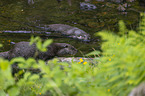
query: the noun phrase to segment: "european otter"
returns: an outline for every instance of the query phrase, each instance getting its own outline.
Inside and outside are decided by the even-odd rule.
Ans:
[[[14,47],[10,50],[9,51],[0,53],[0,57],[2,57],[10,60],[11,59],[15,57],[22,57],[26,58],[26,59],[30,57],[34,57],[35,53],[38,52],[38,53],[35,58],[37,59],[41,59],[46,60],[50,59],[56,56],[72,55],[73,55],[77,53],[77,49],[75,49],[72,45],[64,43],[53,43],[47,47],[47,51],[45,52],[41,52],[37,50],[36,45],[37,44],[32,44],[30,47],[29,42],[18,42],[20,43],[16,43]]]
[[[7,52],[2,52],[0,53],[0,57],[2,57],[6,59],[8,59],[8,57],[9,51],[5,51]]]
[[[44,29],[46,31],[53,31],[61,34],[62,35],[72,38],[84,41],[87,42],[85,41],[89,42],[90,40],[90,35],[84,31],[76,27],[74,27],[64,24],[50,24],[52,25],[47,25],[44,27],[35,26],[38,28]]]

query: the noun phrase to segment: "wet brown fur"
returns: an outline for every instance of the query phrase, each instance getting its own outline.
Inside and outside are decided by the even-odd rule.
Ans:
[[[2,57],[10,60],[11,59],[17,57],[23,57],[27,59],[27,58],[32,57],[37,58],[35,59],[40,59],[47,60],[52,58],[56,56],[62,56],[69,55],[73,55],[77,53],[77,49],[75,49],[72,45],[64,43],[53,43],[47,47],[47,51],[45,52],[41,52],[37,50],[36,45],[37,44],[32,44],[30,47],[29,42],[18,42],[20,43],[16,43],[14,47],[10,50],[9,51],[0,53],[0,57]]]

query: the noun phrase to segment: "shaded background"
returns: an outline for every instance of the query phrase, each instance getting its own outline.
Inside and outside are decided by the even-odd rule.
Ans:
[[[76,55],[77,56],[81,56],[90,52],[94,50],[100,50],[101,42],[100,37],[95,37],[94,34],[99,31],[103,30],[107,30],[112,31],[116,33],[118,32],[118,22],[119,20],[123,20],[127,26],[128,30],[129,29],[137,30],[137,27],[140,19],[139,15],[141,11],[142,13],[145,9],[143,3],[140,4],[138,0],[133,2],[123,2],[119,3],[107,1],[101,2],[96,1],[98,0],[92,0],[88,3],[94,4],[97,8],[93,10],[85,11],[87,10],[81,10],[80,7],[79,3],[85,1],[83,0],[71,0],[72,6],[69,6],[67,0],[64,0],[59,3],[55,0],[35,0],[33,4],[28,4],[28,0],[0,0],[0,43],[2,43],[4,47],[0,48],[0,52],[9,50],[13,45],[9,43],[12,42],[29,41],[32,35],[41,37],[45,40],[50,38],[54,40],[55,41],[53,42],[68,43],[76,47],[79,51]],[[48,25],[51,24],[68,24],[68,25],[77,27],[83,30],[91,35],[92,41],[88,43],[84,42],[81,42],[73,39],[61,37],[53,36],[45,36],[41,34],[21,34],[5,33],[1,32],[2,31],[9,30],[13,31],[20,30],[34,31],[38,31],[41,30],[34,27],[36,26],[40,26]],[[123,11],[118,10],[118,6],[121,4],[125,4],[126,3],[130,6],[125,9],[127,10]]]

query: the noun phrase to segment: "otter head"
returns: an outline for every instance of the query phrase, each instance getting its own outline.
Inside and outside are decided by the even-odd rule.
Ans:
[[[77,49],[72,46],[72,45],[64,43],[55,43],[55,46],[56,44],[58,51],[57,49],[56,55],[58,56],[71,55],[75,55],[77,53]]]
[[[73,38],[76,38],[82,41],[89,42],[91,37],[90,36],[89,34],[88,34],[84,31],[80,29],[78,29],[74,31],[75,35],[74,33]]]
[[[82,36],[78,36],[77,39],[78,39],[85,42],[90,42],[90,35],[84,35]]]

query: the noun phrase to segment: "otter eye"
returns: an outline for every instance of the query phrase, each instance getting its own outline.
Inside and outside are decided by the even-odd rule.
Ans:
[[[63,46],[66,48],[69,46],[67,45]]]

